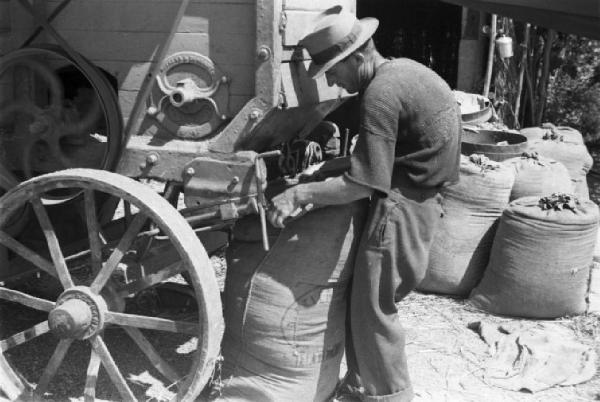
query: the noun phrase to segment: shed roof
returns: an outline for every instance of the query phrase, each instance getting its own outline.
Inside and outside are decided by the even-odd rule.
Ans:
[[[441,0],[446,2],[482,11],[512,18],[518,21],[529,22],[535,25],[554,29],[561,32],[575,34],[593,39],[600,39],[600,0],[480,0]]]

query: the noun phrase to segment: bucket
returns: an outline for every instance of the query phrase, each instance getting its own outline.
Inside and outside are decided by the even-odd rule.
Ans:
[[[501,59],[512,57],[513,55],[512,38],[504,35],[500,35],[495,41],[496,47],[498,51],[499,55]]]

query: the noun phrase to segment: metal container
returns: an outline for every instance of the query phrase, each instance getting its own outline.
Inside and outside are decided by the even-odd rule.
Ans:
[[[526,137],[520,134],[499,130],[463,130],[461,146],[461,153],[468,156],[474,153],[483,154],[492,160],[497,161],[502,161],[513,157],[520,156],[523,152],[527,151],[529,145]]]
[[[461,114],[461,119],[463,123],[472,124],[477,124],[489,121],[493,114],[493,108],[490,100],[482,95],[458,91],[454,91],[455,97],[460,106]]]
[[[512,38],[504,35],[500,35],[496,40],[495,43],[500,57],[504,59],[504,58],[508,58],[513,56]]]

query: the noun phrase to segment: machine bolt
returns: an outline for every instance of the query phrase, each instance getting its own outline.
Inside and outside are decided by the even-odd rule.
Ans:
[[[256,109],[250,113],[249,118],[252,120],[256,120],[260,118],[262,114],[260,110],[256,110]]]
[[[234,176],[231,181],[231,182],[232,185],[236,185],[240,182],[240,178],[238,176]]]
[[[147,108],[147,114],[151,116],[155,116],[158,112],[158,108],[154,106],[151,106]]]
[[[266,46],[261,46],[258,51],[258,58],[263,61],[266,61],[270,59],[271,55],[271,50]]]
[[[184,174],[189,177],[193,176],[195,173],[195,169],[193,167],[189,167],[185,169]]]
[[[150,166],[153,165],[154,165],[158,162],[159,158],[159,157],[156,153],[152,153],[146,156],[146,164]]]

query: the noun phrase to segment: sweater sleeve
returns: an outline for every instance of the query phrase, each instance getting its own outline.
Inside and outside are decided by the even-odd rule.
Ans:
[[[360,109],[361,117],[361,122],[357,142],[351,158],[351,168],[346,174],[346,178],[361,185],[369,187],[387,196],[390,189],[394,165],[395,149],[398,132],[399,117],[401,113],[401,105],[397,98],[389,88],[383,88],[379,86],[370,86],[364,94]]]

